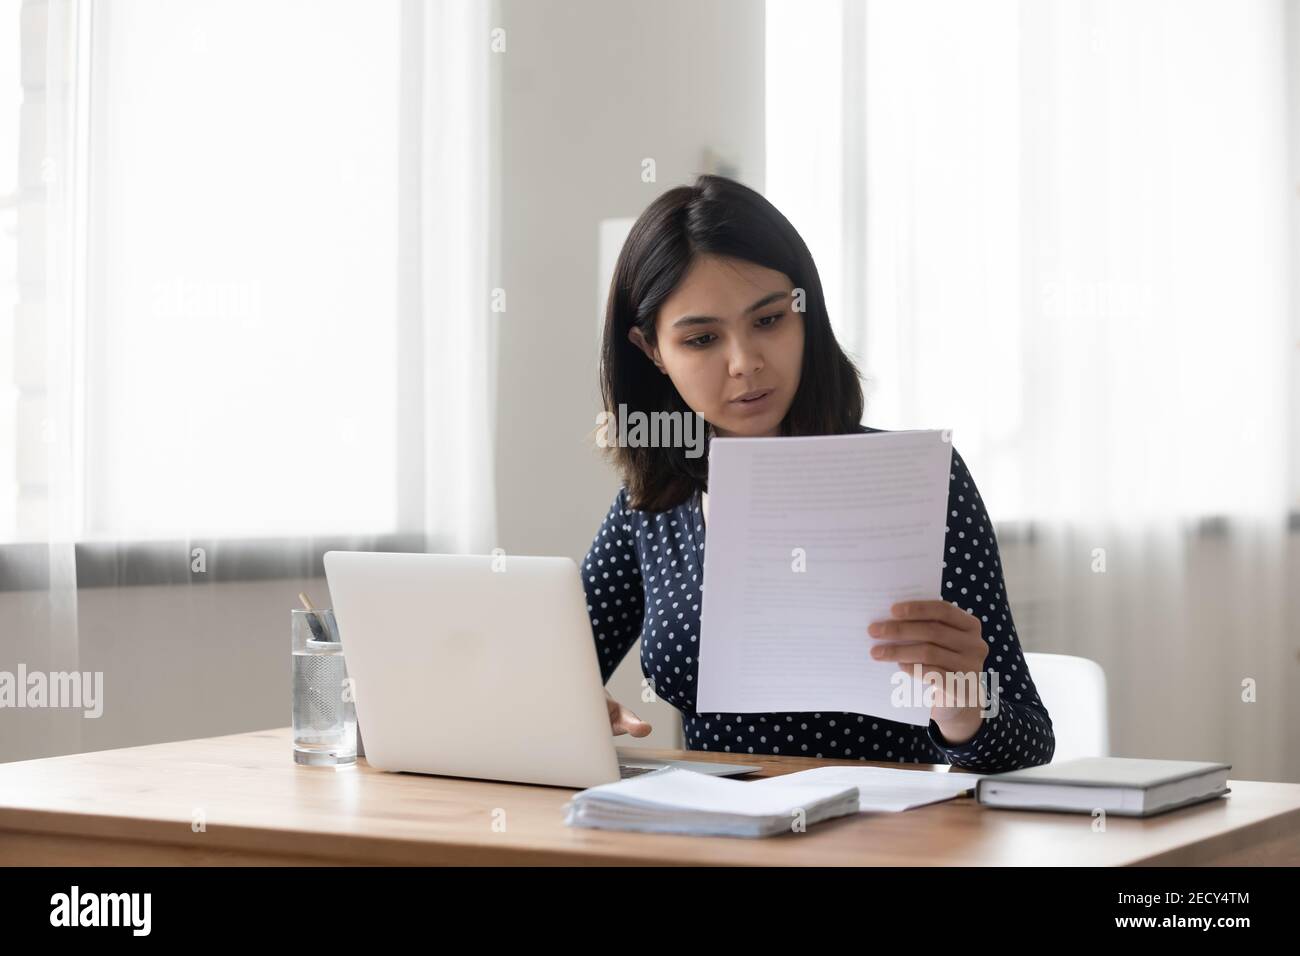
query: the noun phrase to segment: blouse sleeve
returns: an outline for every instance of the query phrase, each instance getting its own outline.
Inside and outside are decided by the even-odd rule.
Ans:
[[[989,773],[1048,763],[1053,757],[1055,742],[1051,719],[1036,690],[1021,650],[1007,598],[996,537],[974,480],[954,446],[952,456],[941,597],[981,619],[983,637],[989,646],[984,668],[990,693],[997,689],[995,716],[984,716],[973,739],[956,745],[947,742],[934,719],[928,725],[929,738],[948,758],[951,765]]]
[[[635,545],[632,518],[626,506],[626,488],[620,488],[583,561],[580,569],[603,682],[607,681],[641,633],[644,613],[644,587]]]

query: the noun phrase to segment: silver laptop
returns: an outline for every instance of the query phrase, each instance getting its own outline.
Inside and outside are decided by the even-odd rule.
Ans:
[[[637,759],[634,752],[618,752],[611,732],[596,652],[577,564],[563,557],[453,555],[328,551],[323,560],[369,765],[377,769],[582,788],[675,765],[722,777],[759,771],[756,765]]]

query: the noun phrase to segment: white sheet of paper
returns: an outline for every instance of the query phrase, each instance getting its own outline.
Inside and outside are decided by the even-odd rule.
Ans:
[[[815,768],[751,782],[750,786],[760,787],[771,782],[781,780],[788,784],[827,786],[853,785],[859,789],[859,812],[898,812],[951,799],[974,788],[979,777],[975,775],[875,767],[849,767],[834,766]]]
[[[846,711],[924,726],[930,721],[920,684],[907,674],[901,706],[895,699],[897,663],[870,658],[869,622],[888,619],[895,601],[940,598],[952,445],[950,431],[926,430],[811,437],[717,438],[710,443],[709,488],[696,711],[702,712]]]

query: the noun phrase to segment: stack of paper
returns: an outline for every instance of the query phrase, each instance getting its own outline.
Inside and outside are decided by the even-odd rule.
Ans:
[[[565,806],[565,824],[575,826],[650,832],[749,837],[766,836],[803,829],[823,820],[859,811],[859,788],[841,783],[819,784],[802,780],[783,786],[781,777],[762,781],[761,785],[670,767],[579,792]]]

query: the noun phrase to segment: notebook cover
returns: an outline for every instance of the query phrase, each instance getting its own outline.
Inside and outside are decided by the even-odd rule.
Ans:
[[[1231,769],[1231,765],[1223,763],[1111,757],[1091,757],[1072,760],[1057,764],[1046,764],[982,777],[977,787],[990,780],[1006,782],[1068,786],[1083,786],[1147,790],[1153,787],[1186,779],[1215,771]]]

